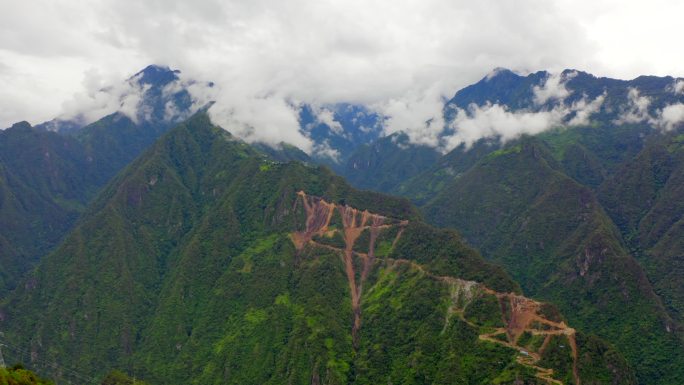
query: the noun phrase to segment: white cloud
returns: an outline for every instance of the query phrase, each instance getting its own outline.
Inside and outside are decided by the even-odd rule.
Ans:
[[[615,124],[636,123],[645,122],[654,127],[667,131],[672,129],[676,126],[684,121],[684,104],[678,103],[668,105],[656,111],[655,116],[650,114],[648,109],[651,104],[651,99],[645,96],[640,96],[639,91],[635,88],[631,88],[628,94],[628,104],[626,108],[614,122]]]
[[[433,86],[429,89],[407,94],[400,98],[392,99],[388,101],[374,105],[373,109],[386,118],[384,122],[384,135],[390,135],[397,132],[404,132],[408,135],[411,142],[415,144],[426,145],[435,147],[439,146],[440,136],[444,129],[445,125],[442,113],[445,101],[437,86]]]
[[[488,73],[487,74],[484,78],[488,81],[494,78],[500,73],[503,71],[511,70],[509,69],[503,68],[501,67],[496,67]]]
[[[117,101],[109,101],[79,81],[88,69],[97,68],[105,79],[121,79],[153,62],[180,69],[191,78],[217,82],[211,116],[252,138],[264,138],[274,142],[284,138],[306,148],[310,141],[293,130],[296,113],[291,101],[322,105],[344,102],[369,104],[388,114],[385,131],[407,130],[417,143],[438,144],[437,130],[441,129],[441,99],[479,79],[491,68],[504,67],[522,71],[545,69],[581,68],[604,75],[623,77],[647,73],[681,75],[684,51],[668,49],[677,44],[677,17],[684,11],[682,3],[657,0],[658,5],[636,2],[628,4],[614,0],[589,1],[551,0],[521,0],[517,2],[452,0],[410,0],[399,2],[376,0],[351,0],[343,2],[253,0],[142,1],[122,0],[65,1],[37,0],[3,4],[0,21],[0,128],[19,120],[41,122],[62,114],[74,114],[72,94],[81,94],[79,101],[100,111],[109,111]],[[647,28],[633,29],[633,17],[657,21]],[[562,99],[562,89],[546,86],[546,97]],[[194,93],[196,100],[203,100],[204,91]],[[135,105],[133,97],[124,105]],[[169,106],[169,117],[176,112]]]
[[[652,101],[646,96],[641,96],[637,88],[630,88],[628,92],[628,103],[626,107],[614,121],[615,124],[630,124],[650,121],[652,118],[649,113],[648,109]]]
[[[572,104],[570,111],[575,113],[574,115],[567,123],[568,126],[577,126],[588,125],[590,122],[589,118],[599,111],[608,93],[605,92],[594,99],[588,102],[586,96]]]
[[[673,85],[672,88],[673,93],[677,95],[678,94],[684,94],[684,79],[677,79]]]
[[[483,106],[472,105],[466,110],[456,108],[456,118],[449,124],[454,133],[441,138],[440,148],[443,152],[447,152],[462,144],[469,147],[480,139],[497,139],[504,142],[518,138],[524,135],[535,135],[559,126],[570,126],[587,125],[592,114],[598,112],[607,95],[603,94],[590,101],[585,97],[569,106],[560,104],[549,110],[535,111],[524,110],[512,111],[505,105],[493,104],[487,104]]]
[[[197,81],[194,79],[189,79],[181,73],[176,73],[177,79],[170,82],[162,88],[161,96],[162,100],[166,100],[164,115],[165,122],[180,122],[196,112],[201,108],[205,107],[214,100],[209,98],[212,94],[212,86],[206,82]],[[180,111],[177,106],[175,100],[175,95],[185,90],[189,93],[192,99],[192,105],[185,111]]]
[[[684,104],[680,103],[665,106],[659,113],[658,117],[655,122],[656,125],[662,128],[667,131],[672,129],[679,124],[684,122]]]
[[[268,96],[247,98],[240,100],[228,100],[219,98],[214,106],[209,109],[210,116],[213,122],[248,142],[262,142],[274,146],[284,142],[294,145],[306,152],[311,154],[312,146],[312,141],[299,132],[299,124],[296,113],[297,109],[281,98]]]
[[[248,96],[239,100],[221,95],[216,104],[209,109],[209,113],[213,122],[249,143],[260,142],[275,146],[283,142],[295,145],[309,154],[312,150],[312,141],[300,132],[296,113],[298,109],[283,99],[275,96],[266,96],[260,97]]]
[[[551,100],[555,100],[562,101],[572,93],[565,87],[565,82],[575,76],[577,73],[571,73],[564,77],[562,73],[558,73],[556,74],[551,74],[545,81],[543,85],[533,87],[534,101],[536,105],[542,105]]]
[[[153,106],[143,103],[147,93],[151,86],[140,82],[140,74],[123,81],[119,79],[105,79],[99,71],[95,69],[87,71],[82,82],[85,91],[77,93],[62,104],[62,111],[56,119],[66,121],[74,121],[83,125],[91,123],[107,115],[117,112],[124,114],[136,123],[153,120]],[[163,119],[167,122],[178,122],[188,117],[207,102],[205,101],[197,101],[186,111],[180,111],[175,104],[174,95],[186,89],[197,90],[207,88],[206,84],[180,78],[170,82],[161,91],[162,102],[166,100]],[[202,94],[206,93],[203,89]]]
[[[456,133],[445,138],[443,146],[445,151],[449,151],[463,143],[468,147],[482,138],[498,138],[503,142],[517,138],[524,134],[534,135],[545,131],[562,123],[564,112],[558,108],[548,111],[535,112],[523,111],[511,111],[505,106],[497,104],[488,104],[484,106],[471,105],[467,111],[459,109],[456,117],[451,124]]]
[[[337,150],[332,148],[328,140],[321,141],[323,142],[313,144],[312,154],[319,157],[328,158],[337,163],[339,163],[341,154]]]
[[[235,78],[231,81],[226,79],[232,74],[218,75],[212,87],[208,87],[202,82],[188,82],[183,79],[193,77],[181,72],[181,80],[188,84],[187,89],[191,96],[194,110],[213,103],[208,112],[213,123],[225,129],[249,143],[260,142],[276,147],[282,142],[288,143],[296,146],[310,155],[314,145],[311,140],[300,132],[298,103],[293,102],[287,97],[280,93],[270,92],[255,92],[246,83],[251,79]]]
[[[344,130],[340,122],[336,121],[334,116],[334,112],[324,107],[320,107],[313,105],[311,105],[312,111],[318,123],[324,124],[329,127],[332,132],[340,136],[344,136]]]
[[[91,70],[86,73],[83,83],[86,92],[76,94],[63,104],[63,112],[57,117],[62,120],[74,120],[82,124],[88,124],[107,115],[118,111],[131,118],[134,122],[138,122],[140,117],[139,108],[145,92],[150,87],[145,87],[133,80],[112,82],[110,86],[105,86],[102,76],[97,70]]]
[[[436,88],[440,96],[450,96],[459,88],[479,79],[491,68],[502,66],[515,69],[542,68],[561,69],[566,66],[587,67],[586,53],[595,49],[578,21],[569,16],[557,5],[541,0],[523,0],[514,4],[492,0],[474,2],[462,0],[410,0],[399,3],[379,0],[335,2],[258,0],[247,2],[235,0],[200,0],[190,3],[178,0],[143,2],[121,0],[65,1],[57,5],[48,0],[9,3],[0,14],[0,61],[10,68],[1,70],[16,81],[2,83],[1,99],[0,128],[23,118],[36,123],[61,115],[61,103],[75,93],[89,94],[79,81],[88,68],[98,68],[105,78],[123,78],[151,63],[164,64],[181,70],[191,78],[217,82],[218,90],[240,96],[219,96],[216,107],[225,111],[235,110],[233,117],[244,116],[266,100],[282,106],[294,101],[321,105],[345,102],[390,106],[396,104],[413,105],[421,92]],[[403,115],[393,117],[392,125],[414,126],[413,117],[405,121]],[[18,80],[19,70],[36,79],[40,73],[41,82]],[[257,104],[248,108],[244,104],[251,101]],[[417,120],[429,120],[431,113]],[[233,105],[220,106],[225,102],[237,102]],[[252,117],[242,125],[252,125]]]

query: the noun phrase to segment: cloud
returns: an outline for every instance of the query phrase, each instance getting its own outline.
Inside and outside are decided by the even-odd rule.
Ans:
[[[576,76],[576,73],[571,73],[564,77],[562,73],[557,74],[551,74],[546,80],[542,86],[533,86],[534,103],[538,105],[542,105],[551,100],[555,100],[562,101],[572,93],[565,88],[565,82],[575,76]]]
[[[127,116],[137,123],[140,116],[139,109],[145,93],[149,86],[145,87],[132,79],[124,82],[117,81],[105,86],[102,76],[97,70],[93,69],[86,72],[83,83],[86,92],[76,94],[69,100],[63,103],[63,110],[58,119],[63,120],[76,121],[80,124],[85,125],[117,111]]]
[[[198,106],[205,105],[210,102],[214,103],[208,111],[212,122],[220,126],[249,143],[260,142],[276,147],[282,142],[294,145],[310,154],[313,148],[313,142],[301,132],[298,117],[299,106],[280,94],[257,94],[245,93],[238,82],[229,90],[223,89],[225,82],[220,82],[211,87],[205,87],[198,83],[188,88],[193,100],[193,105]]]
[[[628,101],[627,106],[613,122],[616,124],[630,124],[650,121],[652,118],[648,110],[652,100],[646,96],[641,96],[637,88],[630,88],[627,95]]]
[[[507,71],[508,69],[500,67],[497,67],[490,71],[485,77],[486,80],[488,81],[494,78],[500,73],[503,71]]]
[[[674,94],[684,94],[684,79],[677,79],[672,86],[672,90]]]
[[[608,93],[604,91],[604,93],[596,97],[594,100],[588,101],[586,96],[575,102],[573,104],[569,111],[575,115],[567,122],[567,126],[581,126],[590,124],[589,116],[598,113]]]
[[[586,95],[568,106],[563,100],[572,94],[565,87],[565,83],[577,73],[569,73],[564,76],[560,74],[551,74],[543,85],[533,87],[533,92],[537,97],[537,106],[551,100],[559,101],[552,108],[511,110],[508,106],[490,103],[480,106],[472,104],[465,110],[452,105],[446,106],[454,111],[455,117],[450,123],[444,120],[445,97],[441,93],[439,87],[433,87],[373,106],[376,111],[384,117],[384,136],[399,132],[407,134],[410,143],[414,144],[432,146],[445,153],[462,144],[468,147],[482,138],[496,139],[505,142],[519,137],[525,134],[534,135],[559,126],[577,126],[589,124],[591,116],[599,111],[607,95],[605,92],[591,101]],[[498,69],[490,73],[498,73]]]
[[[248,142],[260,142],[275,146],[283,142],[294,145],[306,152],[311,153],[313,144],[311,140],[300,132],[297,117],[298,108],[276,96],[266,96],[262,97],[250,97],[239,100],[232,99],[228,100],[224,97],[218,98],[216,104],[209,109],[210,116],[213,122]]]
[[[217,95],[216,116],[232,111],[232,125],[261,131],[254,123],[265,118],[252,116],[261,105],[280,112],[278,117],[263,130],[267,133],[303,142],[286,127],[284,136],[270,126],[274,123],[293,122],[280,114],[286,112],[296,116],[288,105],[301,102],[322,105],[344,102],[369,104],[400,111],[399,115],[391,117],[390,127],[411,127],[434,118],[435,107],[417,107],[417,101],[437,100],[482,77],[488,69],[500,66],[521,70],[545,68],[586,67],[588,55],[594,48],[578,20],[568,17],[563,6],[540,0],[523,0],[514,4],[490,0],[476,2],[461,0],[410,0],[399,4],[376,0],[369,1],[323,2],[296,0],[285,2],[272,0],[238,1],[198,0],[191,4],[179,0],[140,2],[122,0],[64,1],[58,6],[48,0],[8,4],[0,15],[0,61],[11,68],[0,69],[16,80],[3,83],[0,99],[4,103],[0,127],[22,119],[38,122],[74,112],[61,106],[74,94],[85,94],[100,109],[111,105],[79,82],[89,68],[97,68],[105,79],[125,77],[151,63],[158,63],[182,70],[190,78],[215,82],[219,91],[235,95]],[[426,115],[415,117],[402,113],[401,105]],[[23,70],[28,77],[20,81],[16,74]],[[27,80],[40,74],[40,82]]]
[[[164,104],[162,120],[170,123],[182,121],[207,103],[198,99],[189,109],[180,109],[176,104],[176,95],[187,89],[209,88],[208,84],[204,83],[199,84],[193,80],[177,79],[170,82],[161,89],[161,97],[155,93],[150,93],[151,85],[145,84],[140,73],[123,81],[119,79],[105,79],[99,71],[94,68],[86,72],[83,81],[84,92],[77,93],[62,104],[62,112],[57,116],[57,120],[74,122],[80,125],[85,125],[118,111],[136,123],[153,121],[156,117],[155,105],[159,102]]]
[[[443,147],[446,152],[464,143],[468,147],[482,138],[498,138],[503,142],[517,138],[524,134],[537,134],[561,124],[564,113],[557,108],[550,111],[535,112],[521,111],[511,111],[505,106],[497,104],[488,104],[484,106],[471,105],[467,111],[459,109],[455,118],[451,125],[455,133],[445,138]]]
[[[626,108],[614,122],[615,124],[638,123],[645,122],[654,127],[667,131],[671,130],[679,124],[684,122],[684,104],[680,103],[671,104],[657,110],[653,116],[649,111],[651,103],[651,99],[645,96],[640,96],[639,91],[635,88],[631,88],[628,93],[628,103]],[[676,85],[672,90],[677,92]]]
[[[0,14],[0,128],[19,120],[41,122],[59,116],[75,116],[86,105],[103,114],[122,103],[131,115],[141,89],[115,89],[112,97],[98,93],[98,88],[80,82],[90,68],[97,68],[103,80],[121,79],[153,62],[182,70],[187,78],[216,82],[212,91],[193,89],[195,101],[217,100],[211,111],[212,119],[250,140],[264,140],[272,144],[284,140],[312,151],[311,142],[296,129],[298,103],[322,105],[344,102],[368,104],[386,116],[385,132],[407,131],[415,142],[439,146],[442,102],[460,88],[480,79],[490,68],[505,67],[520,71],[547,69],[581,68],[607,75],[626,76],[680,70],[684,51],[661,48],[675,46],[677,34],[654,28],[637,29],[623,23],[634,15],[650,15],[643,20],[658,20],[657,28],[676,28],[677,2],[656,8],[645,3],[623,5],[615,0],[583,1],[413,0],[394,2],[378,0],[350,0],[342,2],[255,0],[140,1],[124,0],[63,1],[37,0],[7,3]],[[562,81],[547,83],[538,90],[539,100],[563,100]],[[169,104],[166,113],[170,119],[178,112]],[[101,80],[100,85],[118,83]],[[635,53],[645,49],[649,55]]]
[[[592,114],[598,112],[606,97],[605,93],[592,100],[587,100],[586,96],[569,106],[561,103],[551,109],[538,111],[522,110],[511,111],[507,106],[491,103],[481,106],[471,104],[467,110],[456,108],[456,118],[449,125],[453,132],[442,137],[440,141],[440,149],[445,153],[464,143],[467,148],[481,139],[495,139],[505,142],[518,138],[524,135],[535,135],[546,131],[555,127],[587,125]]]
[[[327,108],[311,105],[312,111],[318,123],[323,124],[329,127],[332,132],[340,136],[344,136],[344,129],[340,122],[336,121],[334,116],[334,112]]]
[[[656,125],[667,131],[671,130],[679,124],[684,122],[684,104],[680,103],[676,103],[665,107],[658,113],[658,117],[655,121]]]
[[[339,163],[341,154],[337,150],[332,148],[328,140],[327,139],[323,141],[314,144],[312,150],[312,155],[324,158],[328,158],[337,163]]]
[[[408,135],[411,143],[438,147],[440,142],[440,136],[444,130],[445,124],[443,117],[443,110],[445,102],[444,98],[437,87],[432,87],[426,90],[421,90],[404,95],[400,98],[391,99],[385,102],[376,104],[370,107],[386,118],[383,123],[383,135],[389,135],[402,131]]]

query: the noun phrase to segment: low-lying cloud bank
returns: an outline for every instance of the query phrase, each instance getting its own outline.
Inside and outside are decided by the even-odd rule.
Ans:
[[[675,95],[682,94],[684,94],[684,79],[677,79],[672,86],[672,90]]]
[[[447,100],[441,87],[435,86],[409,92],[400,97],[367,105],[370,111],[378,114],[383,127],[382,136],[400,132],[406,133],[411,144],[430,146],[445,153],[461,145],[468,147],[482,139],[493,139],[505,142],[527,135],[535,135],[554,128],[588,125],[592,116],[600,111],[607,96],[606,92],[592,99],[585,95],[571,103],[567,102],[572,93],[566,85],[577,73],[549,74],[543,84],[532,86],[533,100],[528,108],[514,110],[505,105],[495,103],[473,104],[465,108],[445,104]],[[213,101],[213,106],[208,110],[212,121],[247,142],[259,142],[274,146],[284,142],[296,146],[309,154],[336,160],[340,160],[340,153],[326,140],[315,142],[309,136],[310,127],[303,127],[299,119],[303,102],[282,93],[267,92],[255,95],[243,92],[240,82],[234,83],[234,88],[225,89],[226,80],[208,87],[208,83],[198,82],[180,73],[179,78],[164,87],[161,95],[166,99],[186,89],[192,97],[191,111],[179,111],[173,102],[167,102],[164,119],[170,122],[177,121]],[[86,124],[108,114],[118,111],[138,122],[149,118],[150,111],[143,101],[149,86],[141,83],[134,77],[116,86],[103,87],[103,81],[97,73],[91,73],[85,80],[87,93],[77,95],[64,105],[64,112],[59,119],[76,121]],[[618,124],[646,123],[664,130],[670,130],[684,121],[684,104],[679,103],[667,106],[654,112],[650,110],[652,99],[640,94],[639,89],[633,88],[628,91],[626,103],[613,123]],[[314,118],[313,124],[325,124],[333,135],[347,136],[344,127],[337,121],[333,110],[324,104],[307,103]],[[673,84],[672,90],[676,95],[681,89],[678,82]],[[446,110],[453,118],[446,122],[444,114]]]
[[[193,105],[205,105],[213,101],[212,107],[208,111],[213,123],[220,126],[240,138],[248,142],[259,142],[274,146],[284,143],[289,143],[310,154],[314,149],[314,142],[302,132],[299,121],[299,103],[280,93],[267,93],[254,95],[247,93],[240,92],[239,82],[235,84],[235,88],[225,88],[225,82],[218,82],[212,87],[204,87],[199,83],[187,88],[193,98]],[[327,121],[330,117],[323,111],[318,114],[320,119]]]
[[[83,82],[85,92],[75,94],[72,99],[64,102],[63,111],[57,118],[61,120],[73,121],[81,125],[86,125],[115,112],[120,112],[129,117],[135,122],[139,122],[138,116],[144,112],[140,111],[145,92],[150,88],[131,79],[123,82],[112,82],[106,85],[101,75],[96,71],[88,71]]]
[[[658,112],[658,114],[655,120],[655,125],[662,128],[666,130],[670,130],[679,124],[684,122],[684,104],[680,103],[669,105]]]
[[[198,83],[193,80],[180,78],[170,81],[160,90],[159,94],[150,95],[152,85],[143,81],[141,72],[124,81],[107,81],[96,71],[89,71],[84,80],[84,92],[74,94],[72,98],[63,103],[62,112],[56,117],[56,121],[64,121],[73,123],[79,126],[84,126],[113,113],[120,113],[130,118],[134,123],[139,124],[159,119],[153,116],[156,102],[160,98],[164,104],[162,122],[171,123],[182,121],[205,105],[206,101],[195,97],[191,106],[178,106],[176,102],[176,95],[195,89],[203,89],[210,88],[207,83]]]
[[[598,111],[605,98],[605,94],[589,101],[586,97],[570,105],[560,104],[550,110],[534,111],[523,110],[511,111],[506,105],[490,104],[482,106],[472,105],[466,110],[458,108],[456,112],[456,117],[448,126],[453,129],[453,134],[444,137],[441,148],[444,151],[449,151],[462,144],[469,147],[480,139],[498,139],[503,142],[509,141],[525,135],[536,135],[556,127],[565,126],[577,126],[589,124],[589,116]]]
[[[508,106],[495,103],[480,105],[472,104],[465,109],[450,105],[445,108],[452,110],[454,118],[446,123],[443,114],[445,98],[432,90],[377,106],[378,111],[388,116],[385,127],[386,134],[402,131],[406,133],[412,143],[431,146],[442,152],[447,152],[463,144],[467,147],[481,139],[497,139],[504,142],[514,139],[526,134],[535,135],[556,127],[565,126],[577,126],[589,124],[591,115],[599,111],[606,97],[605,93],[593,99],[584,96],[571,104],[564,100],[572,94],[565,84],[577,74],[572,72],[564,75],[560,73],[550,75],[543,84],[533,87],[533,105],[529,109],[511,110]],[[496,76],[496,71],[487,76]]]
[[[671,104],[656,110],[652,113],[650,108],[652,104],[652,99],[646,96],[641,96],[639,90],[635,88],[631,88],[628,93],[628,101],[627,105],[614,122],[616,124],[628,124],[645,123],[666,131],[671,130],[681,123],[684,123],[684,104],[680,103]],[[684,89],[684,80],[674,84],[673,91],[676,94],[681,93],[678,89],[680,83]]]
[[[447,152],[461,145],[469,146],[482,139],[494,139],[504,142],[518,138],[524,135],[535,135],[557,127],[569,127],[590,125],[592,115],[600,112],[602,106],[608,95],[606,91],[592,100],[585,95],[571,103],[565,101],[574,93],[566,87],[567,82],[577,76],[576,72],[550,74],[541,85],[532,86],[533,104],[528,108],[513,110],[505,105],[490,102],[483,105],[472,104],[465,109],[450,105],[446,107],[452,110],[454,118],[445,123],[441,109],[445,100],[433,92],[415,95],[380,106],[379,110],[389,116],[385,128],[387,134],[402,131],[407,133],[411,143],[432,146],[443,152]],[[638,89],[632,88],[628,91],[626,103],[613,123],[618,125],[627,124],[646,123],[656,128],[668,131],[684,122],[684,103],[674,103],[653,111],[651,98],[641,95]],[[684,93],[684,80],[677,80],[672,87],[672,92],[679,94]],[[487,76],[496,76],[496,71]],[[407,121],[411,124],[402,127]]]
[[[564,77],[562,73],[553,74],[549,76],[543,85],[533,87],[534,101],[536,105],[543,105],[549,101],[556,100],[562,101],[572,93],[566,88],[565,83],[570,79],[577,75],[573,72]]]
[[[388,6],[386,2],[350,0],[345,3],[260,0],[251,1],[215,0],[144,2],[103,0],[57,4],[48,0],[15,3],[0,15],[0,80],[6,85],[0,91],[0,127],[8,127],[13,121],[27,119],[36,123],[56,117],[85,124],[118,110],[140,123],[151,113],[142,101],[149,90],[133,81],[120,84],[112,80],[122,72],[133,71],[150,63],[163,63],[184,71],[179,81],[169,85],[168,93],[178,92],[178,87],[186,87],[194,99],[191,111],[215,100],[209,112],[213,121],[249,142],[290,143],[312,154],[323,154],[333,159],[338,155],[328,142],[314,143],[299,122],[300,105],[314,106],[317,121],[330,127],[333,134],[345,135],[343,127],[325,106],[341,103],[363,104],[381,116],[384,135],[405,131],[413,143],[431,146],[445,152],[461,143],[468,145],[480,138],[496,137],[505,140],[555,127],[585,124],[604,101],[602,97],[566,103],[571,93],[565,85],[571,75],[554,74],[533,89],[534,100],[528,110],[514,110],[495,102],[453,111],[453,121],[444,121],[444,104],[456,90],[481,79],[487,69],[503,66],[517,70],[583,68],[605,72],[606,67],[596,63],[600,49],[587,29],[586,14],[599,15],[572,4],[527,0],[512,3],[497,1],[410,0]],[[638,105],[624,116],[625,122],[653,118],[666,130],[678,123],[679,107],[666,108],[649,118]],[[175,121],[185,114],[172,103],[165,105],[164,120]],[[672,84],[674,94],[684,93],[684,79]],[[81,92],[59,107],[66,93],[81,88]],[[76,79],[90,67],[101,72],[88,71],[81,87]],[[215,82],[215,87],[206,87],[189,79]],[[612,8],[602,16],[614,15]]]

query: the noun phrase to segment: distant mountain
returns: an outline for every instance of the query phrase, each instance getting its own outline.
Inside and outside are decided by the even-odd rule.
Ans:
[[[668,104],[684,100],[684,96],[676,93],[673,88],[677,79],[671,77],[641,76],[631,80],[622,80],[596,76],[582,71],[567,69],[556,75],[546,71],[538,71],[524,76],[505,69],[496,69],[480,81],[458,91],[446,104],[466,108],[472,104],[480,106],[488,103],[505,105],[514,111],[523,109],[540,111],[561,103],[572,104],[584,98],[592,100],[606,93],[606,99],[597,113],[610,115],[614,118],[627,107],[630,100],[630,89],[637,89],[640,95],[651,98],[648,108],[651,112]],[[555,76],[555,82],[548,83]]]
[[[149,65],[119,85],[112,85],[100,90],[104,98],[111,99],[110,111],[107,115],[124,111],[126,116],[137,124],[153,130],[159,129],[155,126],[167,126],[175,124],[189,117],[198,108],[204,106],[193,106],[193,100],[187,89],[189,85],[196,82],[192,81],[185,83],[181,81],[178,70],[172,70],[165,66]],[[85,119],[93,113],[84,106],[85,110],[75,113],[71,116],[58,117],[52,120],[36,125],[36,129],[65,133],[75,133],[90,123]],[[96,112],[108,110],[96,104]],[[205,87],[212,87],[212,83],[206,83]],[[96,120],[105,116],[97,116]]]
[[[7,339],[30,350],[33,365],[40,370],[44,362],[69,362],[75,369],[97,377],[115,366],[155,384],[246,384],[449,383],[637,383],[625,361],[609,344],[574,330],[553,306],[521,297],[519,286],[500,268],[485,261],[452,231],[438,230],[422,223],[416,210],[404,199],[355,190],[325,168],[271,161],[212,123],[202,112],[166,134],[110,182],[56,251],[43,259],[28,281],[5,302],[0,320]]]
[[[434,164],[440,155],[433,147],[411,144],[406,134],[400,133],[384,137],[368,144],[361,144],[349,158],[344,168],[337,172],[346,177],[352,185],[360,188],[386,192],[392,191],[399,184],[422,172],[427,165]]]
[[[499,143],[486,140],[480,140],[468,148],[463,144],[448,153],[437,157],[433,163],[413,163],[416,169],[422,168],[422,171],[416,170],[413,177],[400,181],[388,187],[388,192],[409,198],[415,203],[421,206],[441,192],[451,181],[458,178],[472,167],[482,158],[500,147]],[[401,150],[394,157],[402,158]]]
[[[602,101],[583,124],[567,127],[561,125],[534,136],[501,143],[496,137],[482,138],[469,147],[464,144],[433,160],[416,160],[411,146],[374,147],[373,161],[357,162],[367,158],[368,148],[361,148],[350,158],[364,167],[347,167],[343,173],[354,185],[406,196],[419,205],[429,223],[457,229],[469,243],[482,251],[484,256],[502,264],[522,286],[525,293],[557,304],[572,322],[613,342],[635,367],[641,383],[678,383],[683,381],[682,365],[682,282],[678,260],[682,254],[679,230],[679,141],[683,123],[664,124],[664,109],[684,102],[684,94],[675,92],[675,78],[644,76],[628,81],[596,77],[579,71],[567,70],[557,76],[544,71],[522,76],[500,68],[479,82],[458,91],[445,105],[444,115],[447,122],[457,119],[455,110],[470,111],[501,104],[509,114],[543,113],[601,97]],[[411,174],[395,171],[410,163]]]
[[[512,114],[552,113],[558,123],[542,134],[559,154],[564,155],[568,146],[568,159],[563,161],[568,173],[595,187],[624,161],[637,154],[643,146],[647,137],[656,136],[665,128],[672,129],[678,124],[669,124],[663,112],[666,107],[684,103],[684,92],[676,92],[676,82],[684,80],[667,77],[642,76],[632,80],[622,80],[596,77],[586,72],[567,70],[555,75],[545,71],[521,75],[505,69],[497,69],[478,82],[460,90],[444,104],[443,115],[446,125],[441,137],[452,136],[457,129],[452,127],[459,111],[472,116],[473,109],[486,109],[495,105]],[[463,144],[452,149],[450,154],[437,154],[432,162],[425,157],[411,165],[421,176],[412,173],[380,187],[371,185],[377,174],[383,173],[383,164],[379,161],[362,168],[354,168],[353,163],[365,156],[367,148],[358,146],[345,167],[337,171],[360,186],[370,186],[384,192],[398,193],[412,195],[411,177],[425,183],[438,169],[443,173],[458,174],[464,167],[461,163],[462,156],[468,158],[465,164],[472,165],[473,156],[468,145]],[[399,149],[377,154],[381,158],[403,159],[399,152],[410,158],[415,146],[407,145]],[[493,135],[474,142],[475,147],[487,144],[493,151],[502,147],[498,137]]]
[[[335,170],[341,170],[347,162],[352,153],[360,146],[374,142],[383,135],[383,117],[363,106],[345,103],[317,106],[303,104],[299,110],[299,120],[302,134],[310,138],[315,143],[311,158],[319,163],[324,164]]]
[[[66,381],[69,374],[53,370],[55,362],[68,362],[76,370],[99,378],[114,368],[155,383],[469,383],[660,384],[684,383],[682,244],[683,125],[677,114],[684,97],[672,77],[642,77],[627,81],[597,77],[578,71],[521,75],[500,68],[445,102],[443,139],[457,133],[456,120],[471,119],[494,106],[502,117],[546,115],[554,125],[531,135],[512,136],[504,143],[493,133],[448,148],[417,145],[403,132],[383,137],[384,117],[361,104],[297,105],[301,132],[314,142],[309,154],[287,144],[246,143],[211,123],[206,108],[194,102],[178,72],[152,65],[110,90],[116,98],[103,117],[84,112],[32,127],[24,122],[0,132],[0,296],[0,323],[11,344],[24,347],[30,365]],[[419,211],[404,199],[353,189],[330,168],[360,188],[401,195],[419,205]],[[126,376],[115,374],[112,379],[127,384]],[[480,249],[488,262],[463,242]]]
[[[149,66],[127,81],[145,90],[138,109],[141,115],[135,120],[119,111],[84,126],[79,126],[77,121],[53,121],[33,127],[24,121],[0,132],[0,217],[0,291],[0,297],[13,288],[26,271],[55,246],[72,226],[92,197],[118,172],[174,124],[190,114],[191,99],[187,91],[169,86],[178,81],[177,72],[159,66]],[[167,112],[176,111],[175,115]]]
[[[0,130],[0,220],[0,298],[12,289],[42,256],[50,252],[74,224],[90,201],[109,180],[171,127],[192,114],[199,106],[194,105],[184,83],[179,78],[179,72],[155,65],[147,67],[124,82],[124,89],[129,88],[134,92],[141,92],[134,114],[117,111],[85,125],[79,116],[71,120],[57,119],[32,127],[26,122],[19,123],[8,129]],[[276,157],[288,153],[296,157],[307,157],[301,151],[291,148],[288,152],[271,150],[268,155]]]

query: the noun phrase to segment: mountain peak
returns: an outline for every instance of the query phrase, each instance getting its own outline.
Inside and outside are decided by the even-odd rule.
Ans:
[[[8,129],[13,130],[29,130],[33,127],[26,121],[21,121],[16,123],[15,123]]]
[[[167,66],[153,64],[146,67],[130,78],[133,79],[137,79],[140,84],[146,84],[163,86],[178,79],[179,70],[172,70]]]
[[[520,77],[516,73],[509,69],[502,67],[496,67],[486,75],[484,79],[480,80],[483,81],[488,81],[501,76],[502,77],[507,77],[505,78],[514,77]]]

